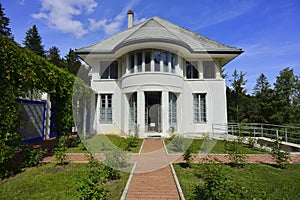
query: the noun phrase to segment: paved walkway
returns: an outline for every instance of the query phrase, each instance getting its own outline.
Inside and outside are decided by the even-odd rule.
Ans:
[[[170,162],[170,156],[168,156],[165,150],[162,139],[145,139],[141,154],[141,155],[132,157],[132,160],[137,162],[136,168],[129,189],[126,199],[128,200],[147,199],[168,199],[173,200],[180,199],[177,189],[175,181],[169,164]]]

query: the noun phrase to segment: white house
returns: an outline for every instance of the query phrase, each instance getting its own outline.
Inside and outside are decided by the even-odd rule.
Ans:
[[[92,67],[92,73],[91,86],[96,94],[95,109],[95,133],[132,133],[137,129],[141,138],[153,135],[167,136],[170,129],[174,128],[179,134],[194,133],[204,133],[211,132],[212,124],[217,123],[227,123],[226,96],[226,88],[225,81],[222,77],[222,67],[243,52],[241,49],[227,46],[202,36],[158,17],[154,17],[136,25],[133,25],[133,12],[128,10],[128,29],[97,43],[87,47],[77,49],[77,55]]]

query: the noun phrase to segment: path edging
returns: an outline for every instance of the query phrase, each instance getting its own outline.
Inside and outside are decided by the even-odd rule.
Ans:
[[[177,189],[178,192],[181,200],[185,200],[184,194],[183,193],[178,179],[175,171],[173,167],[173,165],[170,161],[170,165],[169,163],[173,177],[174,178]]]
[[[126,199],[129,189],[134,173],[136,168],[136,164],[138,163],[135,162],[132,169],[130,173],[130,175],[127,182],[124,190],[120,199],[121,200],[126,200]]]

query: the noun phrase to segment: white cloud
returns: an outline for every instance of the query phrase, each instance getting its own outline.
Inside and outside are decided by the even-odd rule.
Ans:
[[[90,26],[90,30],[94,30],[103,29],[106,34],[111,35],[116,33],[119,32],[124,21],[126,14],[126,13],[123,8],[122,13],[120,13],[115,17],[112,19],[102,19],[97,21],[94,19],[89,18]]]
[[[110,19],[103,19],[97,20],[90,18],[89,17],[90,26],[90,30],[94,31],[97,30],[102,29],[107,35],[111,35],[116,33],[119,32],[126,19],[127,15],[127,11],[132,8],[137,4],[139,3],[139,0],[135,0],[137,1],[130,1],[130,3],[126,5],[118,15]],[[135,24],[145,20],[145,18],[139,19],[141,20],[135,19],[134,24],[135,22]]]
[[[33,18],[38,19],[45,19],[50,27],[57,29],[66,33],[72,33],[78,38],[86,34],[88,30],[84,28],[84,26],[82,22],[78,20],[74,20],[73,17],[77,15],[81,15],[83,11],[89,13],[93,12],[95,7],[97,7],[97,3],[93,0],[40,0],[42,5],[41,12],[32,15]]]

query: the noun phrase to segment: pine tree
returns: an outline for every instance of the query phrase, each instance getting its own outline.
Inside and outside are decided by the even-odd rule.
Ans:
[[[272,115],[272,111],[273,111],[271,103],[272,101],[273,91],[269,82],[266,76],[263,73],[257,78],[255,87],[253,89],[253,94],[255,98],[254,100],[256,101],[255,107],[251,108],[256,110],[252,112],[255,113],[254,120],[254,122],[259,123],[270,123],[270,116]]]
[[[24,39],[23,43],[25,47],[26,48],[34,52],[38,55],[45,57],[45,53],[44,48],[42,44],[42,40],[41,36],[40,36],[37,28],[36,25],[33,25],[26,33],[25,39]]]
[[[69,50],[69,51],[67,55],[65,57],[65,63],[67,70],[71,73],[75,75],[77,75],[78,71],[81,66],[81,63],[79,59],[74,50],[70,49]]]
[[[57,66],[61,68],[65,68],[64,63],[65,62],[61,59],[60,55],[60,51],[58,47],[54,46],[52,46],[49,50],[49,51],[47,55],[47,57],[48,61]]]
[[[11,32],[11,28],[9,28],[10,19],[9,18],[5,16],[4,10],[5,10],[2,6],[1,2],[0,4],[0,34],[3,35],[7,36],[9,39],[13,41],[14,39],[14,38]]]
[[[230,88],[227,89],[228,107],[228,116],[229,120],[234,120],[232,121],[241,122],[244,118],[245,120],[246,113],[244,112],[245,108],[245,103],[246,93],[247,91],[245,87],[246,85],[247,80],[244,79],[245,75],[246,74],[241,71],[239,74],[235,69],[232,75],[232,79],[230,80],[231,84]]]
[[[272,117],[273,122],[277,124],[290,124],[293,120],[291,116],[292,110],[293,94],[294,94],[296,82],[297,80],[293,70],[294,69],[286,68],[280,72],[279,76],[276,77],[276,81],[274,84],[274,98],[272,103],[275,110],[275,114]]]

